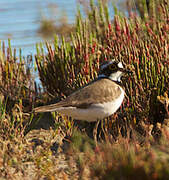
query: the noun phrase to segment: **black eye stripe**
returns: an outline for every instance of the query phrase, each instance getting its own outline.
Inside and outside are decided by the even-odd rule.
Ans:
[[[111,62],[106,62],[101,65],[100,70],[101,71],[103,72],[108,71],[112,71],[113,72],[118,70],[119,66],[118,67],[119,62],[115,61]]]
[[[109,67],[112,69],[117,69],[118,68],[117,64],[113,64]]]

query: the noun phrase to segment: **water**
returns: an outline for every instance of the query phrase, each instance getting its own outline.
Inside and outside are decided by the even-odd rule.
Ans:
[[[12,47],[17,49],[17,52],[19,52],[19,48],[23,49],[22,50],[22,54],[25,56],[32,54],[32,55],[36,54],[36,49],[35,44],[39,42],[45,42],[42,38],[37,32],[40,26],[40,20],[41,20],[43,16],[48,17],[52,17],[53,19],[58,18],[65,12],[68,18],[68,23],[72,23],[75,21],[76,11],[77,3],[76,5],[76,0],[14,0],[10,1],[4,0],[0,0],[0,40],[5,42],[6,46],[8,42],[8,38],[10,38]],[[52,13],[52,11],[57,11],[57,13]],[[55,15],[55,17],[52,16]]]
[[[22,48],[22,56],[32,55],[36,54],[36,43],[40,42],[44,42],[44,40],[37,32],[40,26],[40,22],[43,17],[49,17],[59,22],[59,18],[65,14],[68,19],[68,23],[71,24],[75,22],[75,20],[77,9],[77,0],[0,0],[0,40],[5,42],[7,47],[8,42],[8,38],[10,38],[12,47],[17,49],[17,56],[19,53],[19,48]],[[109,7],[110,16],[113,18],[113,9],[111,4]],[[121,1],[123,0],[119,0],[119,2]]]
[[[19,49],[22,48],[22,56],[26,57],[29,55],[35,56],[36,52],[36,43],[40,43],[40,42],[44,43],[46,41],[38,34],[38,30],[40,27],[40,21],[45,17],[52,18],[55,22],[59,22],[60,17],[66,14],[67,19],[69,24],[73,24],[75,22],[75,18],[77,13],[77,0],[8,0],[10,1],[4,0],[0,0],[0,40],[5,42],[6,48],[8,44],[8,38],[11,38],[11,43],[12,49],[16,48],[17,56],[19,55]],[[110,14],[113,18],[113,9],[110,10]],[[38,75],[37,80],[39,83]]]

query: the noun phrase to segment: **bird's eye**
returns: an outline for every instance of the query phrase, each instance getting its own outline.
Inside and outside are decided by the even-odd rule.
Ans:
[[[112,70],[116,69],[116,65],[114,64],[113,63],[110,67],[111,71]]]

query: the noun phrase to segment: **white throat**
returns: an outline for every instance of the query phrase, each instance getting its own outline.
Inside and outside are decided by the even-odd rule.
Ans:
[[[117,71],[117,72],[110,74],[110,76],[108,77],[104,74],[101,74],[97,77],[100,78],[106,78],[106,77],[110,79],[114,81],[116,81],[120,82],[121,81],[121,77],[123,73],[121,71]]]
[[[121,81],[121,77],[123,73],[120,71],[115,72],[117,73],[112,73],[109,77],[111,80],[120,82]]]

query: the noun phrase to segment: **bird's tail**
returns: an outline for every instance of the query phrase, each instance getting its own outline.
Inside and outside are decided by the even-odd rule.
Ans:
[[[52,112],[57,111],[57,110],[59,106],[58,104],[50,104],[52,105],[47,105],[34,108],[34,110],[32,110],[36,113],[45,112]]]

